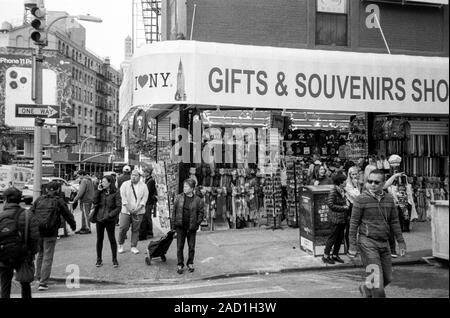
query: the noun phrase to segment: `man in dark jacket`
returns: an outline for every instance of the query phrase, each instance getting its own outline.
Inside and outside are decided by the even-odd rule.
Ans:
[[[80,201],[80,209],[82,213],[82,220],[81,229],[75,233],[79,234],[90,234],[91,232],[90,227],[90,223],[88,219],[89,214],[91,209],[95,193],[95,189],[93,181],[85,171],[79,171],[78,174],[80,178],[80,184],[78,192],[75,198],[74,197],[74,202]]]
[[[40,228],[40,235],[36,268],[36,275],[39,282],[39,290],[47,290],[48,288],[47,284],[50,277],[52,266],[54,253],[57,240],[58,230],[60,224],[56,224],[54,229],[50,229],[49,232],[44,234]],[[57,218],[60,222],[61,215],[70,226],[72,230],[76,230],[76,223],[72,214],[69,210],[64,200],[57,195],[60,189],[60,184],[55,181],[48,183],[47,190],[47,195],[41,196],[36,200],[31,208],[31,210],[35,215],[38,220],[45,219],[42,215],[47,212],[44,203],[46,206],[51,202],[56,208]]]
[[[156,212],[157,194],[156,183],[152,176],[153,170],[151,167],[146,167],[144,170],[145,183],[146,183],[149,193],[148,198],[145,209],[146,209],[140,228],[139,239],[142,240],[146,240],[148,237],[153,238],[153,228],[152,217],[156,217]]]
[[[181,275],[184,271],[184,259],[183,252],[186,238],[188,242],[189,252],[189,257],[187,262],[187,266],[190,272],[194,272],[194,261],[195,247],[196,233],[204,217],[204,203],[201,198],[194,194],[195,185],[196,185],[195,181],[191,179],[184,180],[184,193],[179,195],[175,200],[174,206],[171,217],[171,228],[177,231],[177,248],[178,268],[177,272]]]
[[[392,196],[383,191],[385,180],[385,175],[383,170],[374,170],[369,173],[365,190],[360,196],[356,198],[353,208],[350,223],[350,247],[349,254],[353,256],[356,255],[357,235],[359,232],[359,238],[358,245],[362,262],[365,267],[368,274],[365,284],[360,286],[360,291],[363,296],[369,298],[377,298],[386,297],[384,288],[392,281],[392,261],[389,241],[390,233],[393,233],[399,245],[401,256],[406,255],[406,245],[400,227],[397,209]]]
[[[17,213],[19,213],[18,222],[18,227],[24,238],[25,237],[26,219],[26,213],[28,213],[28,226],[27,245],[28,253],[23,260],[21,259],[14,263],[4,263],[0,262],[0,272],[1,294],[1,298],[10,298],[11,284],[15,269],[19,268],[24,262],[29,262],[34,269],[34,259],[38,249],[38,242],[39,238],[38,225],[36,220],[31,212],[26,212],[19,204],[21,200],[22,194],[17,188],[9,188],[3,193],[6,199],[6,203],[1,213],[0,211],[0,220],[6,218],[14,218]],[[31,298],[31,289],[30,282],[20,282],[21,288],[22,298]]]
[[[120,192],[121,185],[126,181],[127,181],[131,179],[131,167],[127,165],[123,167],[123,173],[117,180],[117,188]]]

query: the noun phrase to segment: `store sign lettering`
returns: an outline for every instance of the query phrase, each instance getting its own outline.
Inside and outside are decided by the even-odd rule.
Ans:
[[[135,76],[135,90],[146,87],[151,88],[166,87],[170,86],[168,84],[168,80],[170,76],[171,73],[167,72],[168,73],[152,73]]]
[[[416,78],[409,82],[404,78],[378,77],[322,74],[314,73],[309,75],[303,72],[296,74],[291,86],[290,81],[285,72],[279,72],[274,76],[275,84],[273,88],[269,88],[269,73],[263,70],[232,69],[215,67],[209,71],[208,82],[210,90],[214,93],[236,94],[241,93],[248,95],[257,94],[263,96],[272,92],[280,97],[289,96],[293,93],[297,98],[314,98],[339,99],[385,101],[405,101],[409,95],[414,102],[447,102],[449,98],[449,82],[444,79],[431,80]]]

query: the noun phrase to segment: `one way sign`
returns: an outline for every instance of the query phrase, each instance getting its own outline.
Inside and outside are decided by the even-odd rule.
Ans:
[[[16,104],[16,117],[35,118],[35,117],[44,118],[60,118],[61,108],[60,106],[52,105],[46,105],[26,104]]]

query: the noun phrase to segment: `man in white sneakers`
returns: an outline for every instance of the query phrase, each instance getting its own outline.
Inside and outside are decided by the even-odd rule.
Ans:
[[[131,224],[131,253],[138,254],[137,244],[139,239],[139,231],[142,220],[145,213],[145,208],[149,193],[146,184],[141,179],[139,171],[135,170],[131,173],[131,179],[124,182],[120,188],[120,192],[122,201],[122,208],[119,220],[119,246],[118,253],[124,253],[124,249],[123,245],[125,241],[127,233]]]

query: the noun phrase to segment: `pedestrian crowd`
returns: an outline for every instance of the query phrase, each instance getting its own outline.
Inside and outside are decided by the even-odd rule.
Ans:
[[[106,175],[96,180],[83,171],[78,171],[79,188],[73,202],[68,202],[61,190],[60,184],[56,181],[49,183],[42,194],[27,211],[20,206],[22,194],[18,189],[11,187],[5,191],[6,204],[0,214],[0,264],[1,298],[9,298],[11,289],[11,282],[14,275],[21,285],[23,298],[31,298],[31,283],[37,279],[38,290],[47,290],[58,236],[58,229],[67,223],[75,233],[82,235],[91,233],[91,223],[96,225],[96,267],[104,266],[102,254],[105,231],[108,237],[112,254],[112,267],[119,268],[118,255],[126,252],[125,244],[130,230],[130,252],[139,255],[138,242],[153,237],[152,217],[156,217],[157,189],[151,166],[144,168],[143,174],[125,165],[122,175],[116,179],[114,175]],[[359,291],[366,297],[385,297],[384,288],[391,280],[392,257],[397,257],[396,240],[400,255],[406,254],[406,246],[401,231],[409,231],[412,207],[405,174],[397,171],[386,181],[385,172],[370,164],[363,169],[356,164],[350,164],[332,172],[317,160],[311,167],[311,186],[333,185],[328,197],[329,217],[332,228],[324,250],[323,262],[327,264],[344,263],[339,254],[343,243],[347,255],[354,258],[359,251],[364,266],[374,264],[380,267],[381,283],[377,288],[370,289],[362,284]],[[196,235],[204,217],[204,202],[196,191],[196,180],[189,178],[183,182],[183,193],[177,196],[170,216],[171,232],[176,233],[177,245],[177,273],[183,274],[185,264],[190,272],[194,272],[194,262]],[[77,231],[74,217],[69,208],[78,203],[81,213],[81,226]],[[188,246],[188,260],[184,262],[184,248],[186,241]],[[119,226],[118,240],[115,235],[115,226]]]

